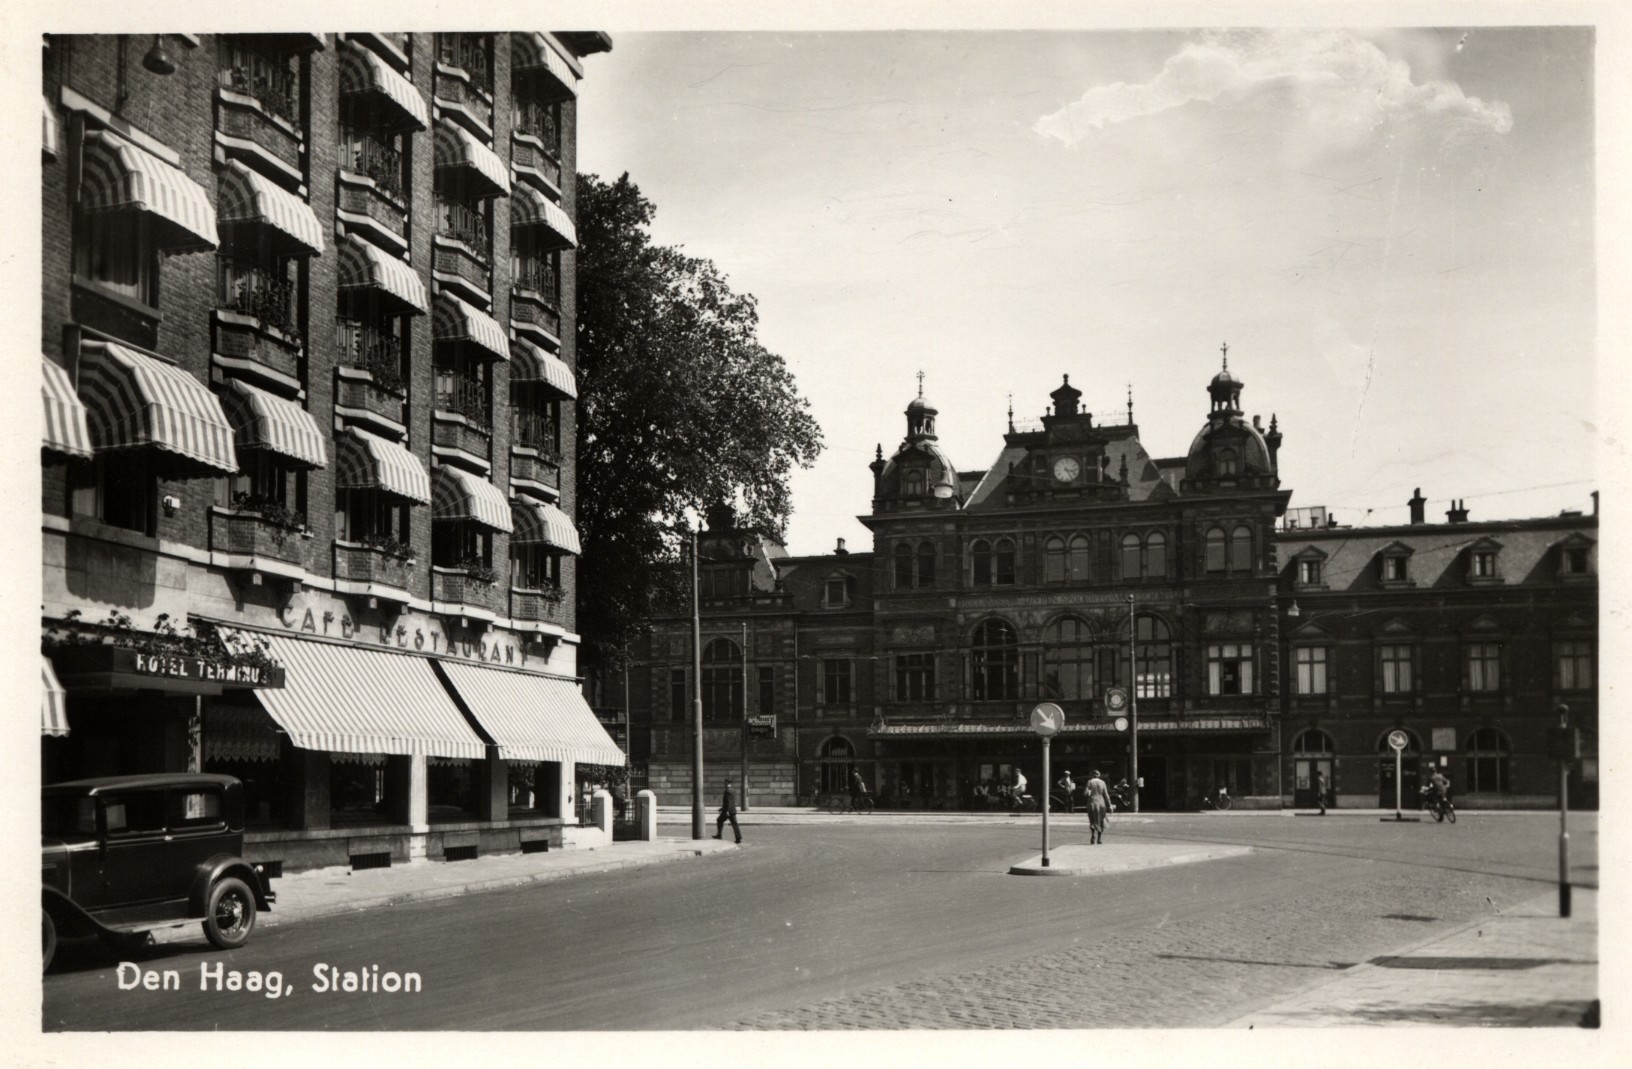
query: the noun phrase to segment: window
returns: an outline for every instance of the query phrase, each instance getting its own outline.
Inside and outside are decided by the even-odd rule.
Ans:
[[[512,446],[535,450],[549,460],[557,460],[560,455],[560,402],[550,391],[550,387],[545,382],[529,380],[517,381],[512,377],[510,388],[512,412]]]
[[[902,486],[904,496],[913,497],[919,497],[924,494],[925,482],[923,469],[912,468],[905,471]]]
[[[1070,538],[1067,562],[1067,577],[1069,582],[1078,583],[1088,582],[1091,577],[1089,563],[1089,541],[1087,537],[1079,534]]]
[[[1219,476],[1233,476],[1238,474],[1239,464],[1238,454],[1232,449],[1226,448],[1220,450],[1217,455],[1217,472]]]
[[[514,115],[514,126],[515,132],[537,138],[552,156],[560,156],[560,107],[559,103],[543,104],[530,100],[522,100],[518,98],[515,102]]]
[[[740,646],[728,639],[716,638],[707,643],[702,652],[702,673],[701,677],[704,720],[740,720],[743,715],[743,666]]]
[[[998,585],[1012,585],[1016,582],[1014,542],[1003,538],[996,543],[994,551],[994,583]]]
[[[189,789],[170,793],[171,810],[169,824],[172,829],[195,828],[217,826],[224,823],[222,794],[217,790],[209,789]]]
[[[1413,689],[1413,646],[1404,644],[1387,644],[1379,647],[1379,660],[1382,692],[1386,694],[1399,694],[1410,693]]]
[[[339,365],[368,372],[376,386],[398,395],[406,394],[405,362],[408,352],[404,317],[386,314],[373,295],[349,298],[347,313],[336,318],[336,361]]]
[[[432,525],[432,563],[441,567],[470,570],[491,568],[493,539],[492,529],[473,520],[435,520]]]
[[[1558,689],[1565,691],[1580,691],[1593,689],[1593,657],[1592,644],[1585,641],[1568,641],[1557,643],[1555,648],[1558,671]]]
[[[109,525],[150,535],[156,531],[157,486],[146,450],[125,450],[116,459],[99,452],[89,464],[68,464],[69,504],[72,515],[91,517]]]
[[[1001,620],[988,620],[980,625],[975,632],[971,657],[971,684],[973,700],[1011,700],[1018,696],[1018,661],[1017,636],[1012,626]]]
[[[519,543],[513,540],[510,543],[511,573],[511,587],[524,590],[545,590],[559,587],[561,553],[544,543]]]
[[[397,548],[407,555],[409,544],[409,506],[403,499],[372,489],[337,489],[336,536],[339,540],[386,548]]]
[[[1044,582],[1050,584],[1059,584],[1066,582],[1067,560],[1067,542],[1059,536],[1051,536],[1046,539],[1044,546]]]
[[[1587,545],[1567,545],[1560,548],[1560,573],[1567,576],[1582,576],[1590,573],[1591,559],[1591,547]]]
[[[1381,577],[1384,582],[1394,583],[1405,582],[1408,578],[1408,564],[1409,558],[1403,555],[1390,555],[1382,558],[1382,570]]]
[[[906,590],[913,588],[913,568],[914,560],[912,547],[906,543],[898,543],[893,552],[894,571],[894,588],[898,590]]]
[[[1139,578],[1142,573],[1141,565],[1142,543],[1137,535],[1130,533],[1123,536],[1121,543],[1121,575],[1123,579]]]
[[[1470,735],[1467,745],[1465,789],[1470,792],[1501,793],[1509,790],[1509,742],[1502,733],[1492,728],[1481,728]]]
[[[896,677],[896,691],[895,696],[897,701],[929,701],[935,698],[935,655],[931,653],[897,654],[895,659]]]
[[[1091,700],[1095,694],[1093,650],[1090,628],[1086,621],[1077,616],[1065,616],[1052,622],[1044,632],[1042,696],[1062,700]]]
[[[400,204],[405,203],[411,183],[405,180],[404,157],[405,135],[378,127],[356,126],[341,122],[338,166],[373,181],[377,190]]]
[[[164,795],[157,791],[142,791],[106,797],[103,802],[105,830],[110,835],[135,835],[162,832],[165,827]]]
[[[1331,738],[1326,732],[1318,729],[1305,729],[1293,741],[1292,753],[1300,755],[1329,755],[1335,753],[1335,747]]]
[[[470,76],[474,87],[488,93],[492,90],[491,67],[489,59],[489,36],[484,34],[462,33],[441,33],[436,35],[437,60],[440,64],[461,70]]]
[[[842,576],[833,576],[826,579],[824,583],[824,603],[830,607],[846,606],[849,602],[849,578]]]
[[[266,227],[232,227],[233,242],[223,245],[217,257],[217,307],[225,311],[248,317],[288,338],[297,339],[302,335],[297,264],[292,258],[275,254],[268,241]]]
[[[267,521],[281,524],[286,522],[302,526],[306,523],[306,481],[304,472],[290,473],[282,464],[278,455],[264,449],[240,449],[237,454],[240,470],[236,475],[219,477],[215,481],[215,504],[237,510],[258,513]]]
[[[291,57],[262,51],[241,38],[233,37],[224,42],[220,52],[219,82],[222,87],[253,98],[267,111],[293,126],[299,123],[299,79],[291,64]]]
[[[540,239],[530,229],[514,231],[511,256],[512,284],[514,288],[529,291],[545,298],[547,303],[558,306],[560,299],[559,253],[542,251]]]
[[[1252,533],[1249,527],[1242,525],[1234,528],[1230,535],[1229,552],[1229,571],[1252,571]]]
[[[702,596],[706,599],[722,599],[742,596],[748,592],[749,575],[747,569],[732,565],[701,568],[699,579]]]
[[[1500,675],[1501,647],[1498,643],[1469,643],[1465,648],[1466,678],[1468,690],[1478,692],[1492,692],[1500,690]]]
[[[1223,573],[1226,569],[1226,537],[1222,528],[1215,527],[1208,530],[1205,536],[1205,570],[1209,573]]]
[[[438,352],[435,363],[435,406],[439,411],[463,416],[468,423],[484,432],[490,432],[492,424],[491,414],[489,361],[473,358],[464,352],[444,350]]]
[[[1136,618],[1136,676],[1137,698],[1166,698],[1172,696],[1172,645],[1168,625],[1157,617],[1142,615]]]
[[[936,549],[934,543],[926,541],[918,545],[917,556],[917,570],[916,585],[921,588],[933,588],[936,580]]]
[[[672,720],[681,721],[689,719],[690,703],[691,701],[686,683],[686,671],[682,668],[672,668],[669,672],[669,685],[670,715]]]
[[[1208,670],[1208,694],[1213,695],[1248,695],[1254,693],[1253,682],[1253,647],[1246,643],[1226,643],[1222,644],[1210,644],[1207,648]]]
[[[74,224],[74,275],[155,309],[159,304],[160,251],[152,231],[148,212],[127,211],[77,212]]]
[[[823,671],[823,684],[822,693],[823,703],[827,705],[846,706],[852,704],[852,661],[845,659],[826,659],[822,661]]]
[[[985,540],[976,540],[971,547],[972,569],[972,583],[978,586],[991,585],[993,573],[992,549],[990,543]]]
[[[1496,552],[1492,550],[1478,550],[1471,553],[1470,564],[1470,576],[1477,579],[1486,578],[1494,578],[1496,574]]]
[[[1297,582],[1301,585],[1317,585],[1321,583],[1321,561],[1316,559],[1304,559],[1297,562]]]
[[[1153,532],[1146,538],[1145,567],[1145,576],[1153,578],[1166,577],[1166,542],[1165,535],[1160,532]]]
[[[436,234],[458,242],[484,264],[490,264],[492,257],[491,230],[491,201],[478,196],[461,168],[437,167],[434,173],[433,194],[433,215]]]
[[[776,712],[774,666],[762,665],[757,667],[758,697],[758,715],[773,715]]]
[[[1295,649],[1296,693],[1302,695],[1319,695],[1328,693],[1328,683],[1327,664],[1328,650],[1324,647],[1300,647]]]

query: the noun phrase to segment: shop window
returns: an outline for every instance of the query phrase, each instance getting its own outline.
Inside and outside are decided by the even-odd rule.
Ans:
[[[1142,615],[1136,618],[1136,685],[1138,698],[1166,698],[1172,696],[1173,658],[1170,630],[1166,623],[1154,616]]]
[[[929,701],[935,698],[935,655],[931,653],[896,654],[895,661],[896,683],[896,701]]]
[[[475,819],[478,782],[476,762],[469,759],[432,756],[426,759],[426,792],[428,821],[433,822],[455,822]]]
[[[1586,641],[1566,641],[1555,644],[1555,655],[1557,667],[1557,686],[1562,691],[1586,691],[1594,688],[1593,644]]]
[[[523,817],[541,813],[545,810],[544,784],[540,775],[540,763],[511,760],[507,763],[507,789],[509,813],[511,817]]]
[[[1063,700],[1090,700],[1095,694],[1094,653],[1090,628],[1086,621],[1077,616],[1064,616],[1050,623],[1044,632],[1043,669],[1043,696]]]
[[[742,648],[730,639],[716,638],[709,641],[702,651],[702,690],[704,720],[740,720],[743,716],[743,677]]]
[[[1297,647],[1295,651],[1295,679],[1296,693],[1300,695],[1323,695],[1328,693],[1328,674],[1327,667],[1328,651],[1326,647]]]
[[[1207,651],[1208,673],[1208,694],[1213,695],[1249,695],[1255,693],[1253,682],[1253,647],[1249,644],[1241,643],[1208,644]]]
[[[1478,642],[1467,644],[1464,649],[1465,675],[1467,690],[1475,692],[1498,692],[1501,688],[1501,645],[1497,643]]]
[[[340,826],[352,826],[364,824],[385,824],[393,822],[388,789],[387,760],[385,755],[337,753],[331,756],[329,784],[331,823]]]
[[[1018,697],[1018,639],[1013,627],[1003,620],[988,620],[977,627],[971,651],[971,687],[973,700],[1012,700]]]
[[[1494,728],[1482,728],[1472,733],[1467,741],[1465,791],[1482,793],[1506,793],[1509,789],[1509,760],[1510,746],[1506,737]]]
[[[1384,694],[1404,694],[1412,692],[1414,685],[1414,647],[1407,644],[1387,644],[1379,647],[1379,668],[1381,689]]]
[[[98,453],[90,462],[67,465],[70,515],[89,517],[109,525],[148,535],[156,533],[157,483],[146,450],[122,450],[117,455]]]
[[[823,679],[821,697],[824,704],[830,706],[849,706],[853,700],[853,663],[847,659],[823,659],[822,664]]]

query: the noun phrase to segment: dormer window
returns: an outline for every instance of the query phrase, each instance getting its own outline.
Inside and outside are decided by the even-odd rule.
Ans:
[[[1467,555],[1467,582],[1478,584],[1499,584],[1501,580],[1499,568],[1499,554],[1502,548],[1501,544],[1489,538],[1481,538],[1470,546]]]
[[[823,603],[825,607],[847,607],[851,602],[851,596],[854,581],[851,577],[840,575],[828,576],[824,581]]]
[[[1382,579],[1386,582],[1404,582],[1407,578],[1407,572],[1408,558],[1401,556],[1391,556],[1383,558],[1382,565]]]
[[[1239,456],[1234,449],[1225,448],[1220,450],[1217,455],[1217,475],[1222,476],[1234,476],[1238,474],[1239,466]]]
[[[1412,585],[1409,564],[1413,552],[1412,547],[1397,541],[1385,547],[1378,554],[1378,583],[1383,587]]]
[[[1592,553],[1594,545],[1592,540],[1576,532],[1558,544],[1558,556],[1559,578],[1567,580],[1589,577],[1592,573]]]
[[[1307,559],[1298,562],[1298,582],[1302,585],[1312,585],[1319,584],[1321,580],[1321,561],[1314,559]]]
[[[1494,577],[1496,573],[1496,555],[1494,551],[1483,550],[1472,553],[1470,574],[1475,578],[1487,578]]]

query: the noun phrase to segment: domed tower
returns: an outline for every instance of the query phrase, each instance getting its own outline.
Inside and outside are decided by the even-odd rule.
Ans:
[[[1223,365],[1207,386],[1211,402],[1206,424],[1191,443],[1182,488],[1184,492],[1201,492],[1273,489],[1278,488],[1277,453],[1281,435],[1272,427],[1274,449],[1266,438],[1257,417],[1248,424],[1239,401],[1245,383],[1230,372],[1227,363],[1228,344],[1221,346]]]
[[[923,376],[920,372],[918,394],[905,409],[907,435],[890,460],[876,459],[870,466],[875,474],[874,512],[916,508],[936,508],[957,507],[961,502],[957,469],[936,443],[935,421],[938,411],[923,394]]]

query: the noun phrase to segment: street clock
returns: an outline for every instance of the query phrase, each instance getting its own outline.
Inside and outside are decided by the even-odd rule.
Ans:
[[[1081,464],[1075,457],[1063,456],[1055,460],[1052,469],[1055,479],[1061,483],[1070,483],[1076,480],[1081,473]]]
[[[1107,710],[1113,713],[1121,713],[1128,708],[1129,701],[1128,692],[1124,688],[1114,687],[1106,690],[1104,699]]]

